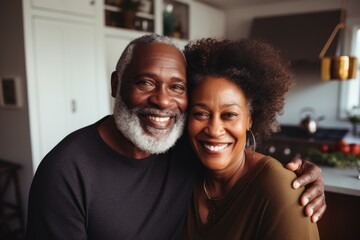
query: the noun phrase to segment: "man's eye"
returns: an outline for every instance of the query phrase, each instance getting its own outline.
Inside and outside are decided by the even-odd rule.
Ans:
[[[151,82],[146,80],[140,80],[136,82],[138,83],[136,84],[141,85],[151,85]]]
[[[150,88],[154,87],[154,85],[151,81],[147,80],[138,80],[137,82],[136,80],[136,85],[141,88]]]
[[[184,86],[180,84],[175,84],[171,86],[171,89],[176,92],[179,93],[184,93],[186,90],[185,86]]]

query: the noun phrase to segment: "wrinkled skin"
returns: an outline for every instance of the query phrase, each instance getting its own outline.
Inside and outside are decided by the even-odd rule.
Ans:
[[[317,222],[321,218],[325,211],[327,206],[326,206],[324,190],[324,181],[322,173],[321,168],[312,163],[308,161],[303,161],[298,158],[293,158],[285,167],[290,170],[295,172],[298,177],[294,181],[292,185],[296,189],[301,186],[305,186],[305,190],[301,197],[300,202],[305,208],[305,214],[310,217],[312,222]]]

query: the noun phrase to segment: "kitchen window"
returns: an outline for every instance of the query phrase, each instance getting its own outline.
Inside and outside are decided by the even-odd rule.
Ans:
[[[349,111],[355,106],[360,106],[360,20],[358,20],[357,24],[351,24],[350,27],[353,31],[349,34],[346,37],[348,44],[345,44],[345,48],[354,56],[358,57],[357,66],[357,74],[356,79],[352,80],[344,81],[339,81],[340,87],[340,92],[339,115],[340,119],[348,119],[349,115]]]

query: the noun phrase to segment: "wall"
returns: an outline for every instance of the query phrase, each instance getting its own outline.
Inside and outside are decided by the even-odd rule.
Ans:
[[[325,116],[324,120],[320,122],[320,126],[327,127],[350,127],[349,122],[338,119],[338,108],[340,96],[339,93],[341,89],[341,82],[334,81],[328,82],[322,82],[319,77],[319,69],[315,67],[305,66],[294,68],[295,78],[295,84],[286,99],[286,104],[283,115],[279,118],[280,123],[289,124],[298,124],[300,120],[302,107],[313,107],[317,116]],[[250,30],[252,19],[256,17],[296,13],[300,13],[339,9],[340,7],[340,0],[318,0],[316,1],[293,1],[270,4],[256,5],[249,7],[236,8],[227,10],[226,14],[227,18],[227,25],[226,34],[230,39],[247,37]],[[347,16],[349,21],[360,16],[360,1],[356,0],[349,0],[346,5],[347,9]]]
[[[0,31],[2,32],[0,40],[0,76],[14,76],[20,78],[22,87],[21,96],[23,100],[23,106],[18,109],[6,109],[0,108],[0,158],[8,160],[12,162],[21,164],[22,168],[20,171],[20,183],[24,209],[26,210],[26,206],[28,191],[31,182],[33,169],[32,168],[31,153],[30,132],[28,120],[28,114],[27,97],[26,74],[24,56],[24,46],[22,8],[21,0],[2,0],[0,3]]]
[[[190,30],[190,40],[197,39],[205,37],[225,37],[225,25],[226,17],[225,12],[222,11],[210,6],[196,2],[192,2],[190,12],[190,23],[191,21]]]

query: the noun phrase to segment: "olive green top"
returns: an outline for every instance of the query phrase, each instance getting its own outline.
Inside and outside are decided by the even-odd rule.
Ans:
[[[292,181],[296,178],[294,173],[286,169],[276,160],[270,157],[264,157],[251,169],[241,177],[227,195],[221,200],[215,200],[215,218],[211,223],[203,224],[201,223],[198,212],[198,190],[202,190],[202,180],[198,182],[189,208],[184,233],[184,239],[192,239],[197,240],[204,239],[208,240],[215,239],[243,239],[241,240],[249,239],[253,240],[257,239],[276,240],[282,239],[291,240],[304,240],[309,239],[314,240],[319,239],[318,229],[316,223],[311,223],[310,218],[305,216],[304,209],[299,203],[299,198],[303,189],[294,190],[291,186]]]

